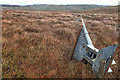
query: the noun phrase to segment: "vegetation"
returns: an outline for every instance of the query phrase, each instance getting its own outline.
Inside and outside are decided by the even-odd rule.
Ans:
[[[93,13],[89,13],[85,14],[81,13],[57,12],[49,11],[41,11],[19,10],[4,10],[3,8],[2,17],[2,64],[3,64],[2,68],[3,78],[56,78],[92,78],[96,77],[94,76],[92,71],[89,65],[84,64],[82,61],[76,62],[78,61],[70,60],[76,39],[79,32],[82,28],[82,22],[75,20],[81,17],[83,17],[84,20],[88,31],[93,42],[93,45],[99,49],[106,47],[111,45],[118,44],[118,39],[117,20],[116,20],[118,16],[117,14]],[[106,73],[105,77],[113,78],[117,78],[119,76],[118,71],[118,53],[119,55],[118,49],[114,57],[115,61],[117,62],[116,67],[111,67],[114,71],[113,73],[107,74]]]

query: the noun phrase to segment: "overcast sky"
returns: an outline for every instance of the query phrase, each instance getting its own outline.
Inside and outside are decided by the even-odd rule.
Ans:
[[[105,5],[118,5],[118,3],[120,0],[0,0],[0,4],[9,4],[14,5],[12,4],[17,5],[25,5],[38,4],[57,4],[57,5],[61,4],[65,5],[66,4],[92,4]]]

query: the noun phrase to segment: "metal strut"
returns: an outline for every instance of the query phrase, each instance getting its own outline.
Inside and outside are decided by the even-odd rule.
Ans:
[[[113,60],[113,56],[115,52],[115,49],[116,51],[118,45],[116,44],[112,46],[111,46],[101,49],[100,50],[94,47],[91,40],[87,30],[84,23],[83,19],[81,18],[83,26],[83,28],[80,33],[77,40],[74,51],[72,57],[74,59],[78,61],[85,59],[87,61],[92,65],[93,72],[95,73],[96,77],[100,77],[100,78],[104,77],[105,73],[108,72],[112,72],[111,68],[109,67],[111,64],[112,61],[112,64],[115,64],[115,61]]]

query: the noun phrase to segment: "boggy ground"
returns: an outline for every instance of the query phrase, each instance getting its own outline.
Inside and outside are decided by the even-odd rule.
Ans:
[[[111,45],[118,44],[118,32],[117,25],[118,15],[116,14],[112,14],[84,13],[75,13],[63,12],[41,11],[36,11],[14,10],[3,10],[2,13],[2,64],[3,78],[11,78],[15,77],[16,78],[20,77],[31,78],[93,78],[95,77],[93,73],[89,64],[84,64],[84,62],[83,61],[79,61],[71,60],[71,57],[72,53],[78,33],[82,29],[82,25],[81,21],[79,21],[75,20],[82,17],[83,18],[88,31],[91,38],[95,47],[99,49],[104,48]],[[106,78],[117,78],[118,76],[118,49],[115,54],[114,58],[117,64],[110,67],[113,69],[113,72],[105,75]]]

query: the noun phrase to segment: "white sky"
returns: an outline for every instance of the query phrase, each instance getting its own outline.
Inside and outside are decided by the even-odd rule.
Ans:
[[[92,4],[105,5],[118,5],[118,3],[120,0],[0,0],[0,4],[9,4],[14,5],[12,4],[17,5],[25,5],[38,4],[64,4],[62,5],[67,4]]]

